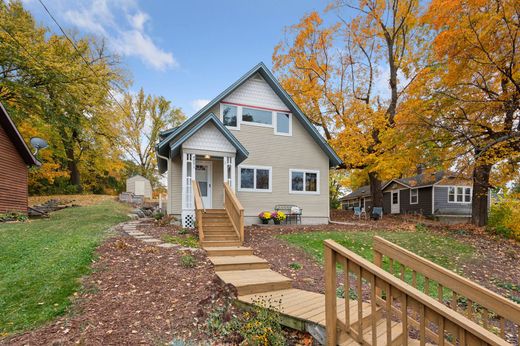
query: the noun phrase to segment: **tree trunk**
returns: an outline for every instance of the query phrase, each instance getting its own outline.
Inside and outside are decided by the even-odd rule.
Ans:
[[[381,188],[381,182],[376,172],[370,172],[369,175],[369,182],[371,194],[372,202],[372,207],[383,207],[383,194]]]
[[[472,214],[471,221],[474,225],[479,226],[483,226],[487,225],[488,219],[488,197],[490,185],[489,186],[489,181],[492,165],[486,164],[475,166],[473,173],[473,185],[472,208]]]
[[[69,173],[70,177],[69,181],[71,185],[76,186],[77,192],[82,192],[81,177],[78,166],[78,161],[76,157],[75,157],[73,140],[69,140],[69,138],[66,133],[63,129],[60,133],[61,133],[62,141],[65,151],[67,162],[67,169]],[[76,136],[75,132],[72,136]]]

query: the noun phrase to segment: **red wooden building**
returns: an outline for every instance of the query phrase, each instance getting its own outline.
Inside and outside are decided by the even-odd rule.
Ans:
[[[31,152],[1,103],[0,104],[0,213],[13,212],[19,212],[26,213],[28,205],[28,166],[41,165]]]

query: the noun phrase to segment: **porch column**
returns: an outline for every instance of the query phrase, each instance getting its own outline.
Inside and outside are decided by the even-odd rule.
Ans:
[[[193,180],[195,176],[196,154],[187,153],[183,152],[182,157],[182,226],[190,228],[194,227],[195,223],[194,204],[194,199],[192,183],[192,178]]]
[[[233,156],[224,156],[224,162],[223,166],[224,172],[224,182],[227,182],[233,191],[235,190],[235,182],[234,184],[235,178],[235,157]]]

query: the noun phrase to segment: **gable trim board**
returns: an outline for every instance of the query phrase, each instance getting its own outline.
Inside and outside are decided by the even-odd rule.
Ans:
[[[41,164],[35,157],[30,150],[13,122],[9,116],[6,110],[0,101],[0,124],[4,129],[7,135],[17,150],[19,154],[23,159],[27,166],[41,166]]]
[[[237,164],[245,160],[249,156],[249,152],[245,148],[236,138],[220,121],[213,113],[209,113],[202,121],[190,128],[183,135],[176,139],[175,135],[179,134],[179,130],[183,125],[177,128],[175,132],[170,134],[167,138],[161,141],[157,150],[159,154],[159,173],[164,173],[167,169],[165,161],[160,155],[165,156],[167,153],[167,157],[173,157],[179,155],[182,145],[196,133],[207,124],[211,122],[222,134],[236,150],[236,162]],[[164,154],[164,149],[168,149],[165,145],[169,143],[169,151]],[[188,119],[184,124],[188,123]],[[163,149],[163,152],[159,151]]]
[[[292,114],[298,118],[304,127],[321,148],[325,152],[329,158],[329,164],[331,167],[343,165],[342,161],[310,121],[294,102],[265,65],[261,62],[250,70],[201,109],[197,113],[187,120],[181,125],[176,128],[162,132],[162,134],[165,138],[157,145],[156,149],[159,155],[163,155],[164,147],[179,133],[193,124],[201,117],[221,102],[234,91],[256,73],[259,73],[269,85],[275,93],[289,109]],[[159,157],[159,162],[164,160]],[[163,170],[165,164],[162,163]]]

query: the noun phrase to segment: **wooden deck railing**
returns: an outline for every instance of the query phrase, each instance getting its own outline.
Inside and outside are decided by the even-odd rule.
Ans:
[[[390,273],[397,275],[403,280],[407,279],[413,287],[417,287],[420,280],[425,294],[436,297],[439,302],[446,302],[453,310],[461,312],[467,317],[487,329],[497,331],[501,338],[508,340],[508,333],[511,340],[515,333],[520,344],[520,305],[513,302],[465,278],[380,237],[374,237],[373,245],[374,251],[374,263],[381,268],[386,257]]]
[[[195,179],[192,179],[192,183],[194,198],[195,213],[196,219],[196,224],[198,229],[199,239],[200,241],[204,241],[203,225],[202,218],[203,220],[204,207],[201,195],[199,186]]]
[[[236,195],[230,187],[228,183],[224,181],[224,206],[227,213],[232,223],[233,227],[239,238],[242,243],[244,240],[244,209],[241,204]]]
[[[502,339],[470,320],[416,289],[379,267],[335,242],[331,240],[325,240],[326,329],[328,345],[338,345],[338,331],[346,333],[362,345],[391,345],[396,344],[407,345],[414,339],[418,339],[421,346],[431,342],[441,345],[509,345]],[[337,286],[337,263],[344,269],[342,274],[345,293],[345,310],[344,321],[339,320],[336,294]],[[355,323],[350,323],[351,313],[349,290],[352,282],[355,287],[355,294],[357,302],[357,317]],[[366,315],[366,304],[370,305],[369,319]],[[412,325],[411,321],[418,321],[418,326]],[[410,333],[411,328],[415,329],[415,333]]]

